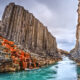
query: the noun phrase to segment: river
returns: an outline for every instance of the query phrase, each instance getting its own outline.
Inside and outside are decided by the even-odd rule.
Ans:
[[[48,66],[49,67],[42,68],[37,70],[27,71],[16,72],[6,73],[1,73],[0,76],[0,80],[77,80],[77,74],[80,74],[80,67],[77,67],[76,63],[68,58],[69,57],[63,57],[63,60],[56,63],[56,64]]]

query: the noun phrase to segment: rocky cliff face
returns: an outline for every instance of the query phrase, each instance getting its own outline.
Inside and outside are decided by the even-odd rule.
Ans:
[[[76,45],[74,49],[73,50],[72,49],[70,53],[71,53],[72,58],[76,60],[76,61],[80,61],[80,0],[79,0],[78,11],[77,9],[78,15],[78,23],[76,33]]]
[[[2,17],[2,21],[0,23],[1,23],[0,30],[0,34],[7,39],[10,40],[14,41],[16,44],[21,45],[21,48],[27,50],[29,50],[33,52],[43,56],[43,55],[47,57],[58,58],[59,56],[57,52],[57,45],[55,37],[52,36],[50,32],[48,32],[47,27],[44,26],[39,20],[34,17],[32,13],[30,13],[21,6],[17,5],[13,4],[15,3],[10,3],[5,9],[4,13]]]

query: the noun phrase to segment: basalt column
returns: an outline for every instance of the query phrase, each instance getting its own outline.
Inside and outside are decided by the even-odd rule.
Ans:
[[[39,54],[43,55],[45,54],[46,56],[57,57],[59,56],[57,52],[57,45],[55,37],[54,38],[48,30],[47,27],[44,26],[39,20],[34,17],[32,13],[30,13],[21,6],[17,5],[13,4],[15,3],[11,3],[7,6],[6,6],[2,19],[2,21],[1,21],[3,25],[3,27],[0,27],[0,34],[7,39],[14,41],[16,44],[21,45],[22,48],[25,49],[31,50],[31,51],[36,53]]]

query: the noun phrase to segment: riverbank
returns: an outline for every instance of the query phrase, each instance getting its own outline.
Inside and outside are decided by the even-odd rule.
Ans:
[[[15,43],[4,38],[0,36],[0,72],[12,72],[24,70],[31,69],[29,70],[36,69],[43,67],[47,65],[53,64],[60,60],[59,58],[53,58],[52,56],[52,58],[48,56],[49,57],[45,56],[36,54],[31,52],[32,51],[27,50],[27,51],[23,49],[21,49],[20,45],[16,45]]]
[[[36,70],[24,71],[17,72],[5,73],[6,74],[2,73],[0,75],[0,80],[6,80],[4,79],[9,80],[24,80],[22,79],[27,80],[25,79],[30,80],[38,80],[36,79],[41,80],[77,80],[77,74],[78,76],[77,72],[78,70],[80,73],[80,69],[79,67],[77,71],[77,67],[77,66],[75,62],[71,60],[67,57],[63,57],[62,61],[60,61],[55,64],[41,68]]]
[[[0,73],[13,72],[21,71],[30,70],[39,69],[43,67],[45,67],[56,63],[61,60],[59,59],[60,60],[49,59],[44,59],[44,58],[40,60],[39,59],[37,60],[38,66],[34,67],[35,66],[31,66],[31,68],[29,67],[24,68],[24,69],[20,67],[23,67],[18,65],[18,64],[13,63],[12,58],[11,61],[6,60],[8,61],[3,60],[3,62],[0,61],[0,65],[1,63],[0,68]],[[39,61],[38,62],[38,60],[39,60]]]
[[[71,56],[70,54],[69,57],[69,58],[74,61],[76,62],[77,66],[80,66],[80,60]]]

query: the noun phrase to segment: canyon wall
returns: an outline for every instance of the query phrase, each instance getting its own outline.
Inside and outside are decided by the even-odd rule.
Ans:
[[[21,48],[24,49],[29,50],[35,53],[36,54],[43,55],[47,57],[48,56],[49,58],[49,56],[53,58],[58,58],[59,56],[57,52],[57,45],[55,37],[54,38],[48,30],[47,27],[44,26],[39,20],[34,17],[32,13],[30,13],[21,6],[17,5],[13,4],[15,3],[10,3],[10,4],[6,6],[5,10],[2,17],[2,21],[0,23],[1,23],[0,30],[0,35],[1,35],[7,39],[10,40],[14,41],[17,45],[21,45]]]
[[[79,1],[78,8],[77,13],[78,11],[78,23],[76,33],[76,45],[74,49],[72,50],[71,50],[70,54],[71,52],[71,57],[77,61],[80,61],[80,0]]]

